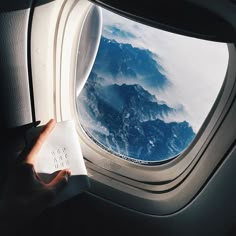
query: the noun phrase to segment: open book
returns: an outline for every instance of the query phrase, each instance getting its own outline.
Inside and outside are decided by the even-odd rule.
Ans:
[[[77,134],[75,128],[74,122],[71,120],[67,120],[69,121],[58,122],[50,134],[37,155],[35,165],[35,170],[39,175],[45,182],[49,182],[60,170],[64,169],[69,168],[71,172],[71,176],[69,180],[68,185],[60,192],[55,200],[52,204],[53,205],[57,204],[78,194],[85,191],[89,188],[90,184],[86,168]],[[33,128],[28,131],[26,135],[26,140],[29,146],[34,143],[44,127],[40,125],[39,127]]]

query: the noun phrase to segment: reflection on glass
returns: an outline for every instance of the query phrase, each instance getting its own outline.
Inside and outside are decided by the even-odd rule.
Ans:
[[[220,90],[227,69],[228,57],[227,45],[178,35],[160,30],[134,22],[104,10],[103,11],[103,31],[97,56],[91,73],[85,86],[77,99],[77,108],[81,125],[88,135],[97,143],[118,156],[145,164],[155,163],[173,158],[189,146],[207,116]]]

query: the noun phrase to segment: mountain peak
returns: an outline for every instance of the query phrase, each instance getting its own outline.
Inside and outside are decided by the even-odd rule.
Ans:
[[[148,50],[134,47],[130,44],[125,44],[119,43],[112,39],[108,39],[102,36],[101,39],[99,48],[96,59],[94,64],[93,71],[100,75],[105,76],[109,76],[109,78],[115,82],[124,81],[132,81],[138,83],[144,87],[148,87],[163,88],[168,82],[167,78],[160,72],[158,68],[162,68],[158,64],[153,53]]]

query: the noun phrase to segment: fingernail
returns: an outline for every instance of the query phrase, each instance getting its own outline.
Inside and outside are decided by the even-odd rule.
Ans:
[[[71,176],[71,171],[69,170],[67,170],[68,175]]]
[[[69,175],[71,175],[71,171],[68,169],[65,170],[65,175],[71,176]]]

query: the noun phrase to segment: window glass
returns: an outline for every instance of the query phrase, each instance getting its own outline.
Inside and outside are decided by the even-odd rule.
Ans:
[[[76,99],[78,114],[82,128],[93,141],[119,157],[144,164],[153,164],[171,159],[179,154],[188,147],[201,127],[217,96],[224,80],[228,61],[228,50],[226,44],[197,39],[179,35],[153,28],[130,20],[103,9],[103,30],[97,56],[94,65],[87,81],[81,93]]]

